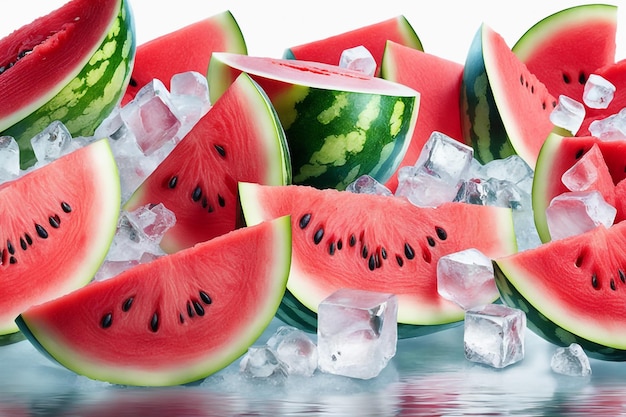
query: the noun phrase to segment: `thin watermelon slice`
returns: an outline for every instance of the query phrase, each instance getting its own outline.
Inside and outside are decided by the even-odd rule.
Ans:
[[[626,177],[626,141],[615,140],[611,141],[604,141],[592,136],[578,137],[572,137],[562,136],[556,133],[552,133],[548,137],[541,149],[537,162],[533,179],[532,196],[533,213],[536,227],[540,238],[543,242],[549,241],[550,237],[545,212],[551,201],[556,196],[568,191],[561,179],[564,172],[574,165],[579,159],[595,145],[601,152],[614,184],[616,184]],[[615,217],[617,222],[624,219]]]
[[[420,110],[411,142],[405,156],[398,167],[414,165],[424,145],[435,130],[460,141],[463,139],[459,101],[463,74],[463,65],[428,53],[390,41],[388,41],[384,53],[381,66],[381,77],[385,79],[406,85],[420,92]],[[398,186],[397,170],[385,184],[393,192]]]
[[[211,98],[218,97],[242,71],[249,74],[267,94],[278,114],[288,142],[294,183],[310,185],[320,188],[332,188],[343,189],[361,175],[369,175],[383,183],[392,176],[407,150],[414,130],[419,108],[419,93],[407,86],[331,65],[306,61],[268,58],[228,53],[214,53],[211,60],[208,81]]]
[[[0,242],[0,274],[2,281],[0,296],[0,336],[15,333],[18,329],[14,321],[18,315],[32,305],[43,302],[69,292],[86,284],[91,280],[104,259],[116,229],[120,206],[120,186],[117,168],[107,140],[103,139],[60,158],[17,179],[0,185]]]
[[[581,345],[589,356],[610,360],[626,360],[626,302],[625,298],[626,280],[626,254],[623,250],[626,240],[626,223],[622,222],[608,229],[600,226],[587,233],[546,243],[536,248],[494,260],[496,282],[504,302],[526,312],[529,327],[546,340],[561,346],[577,343]]]
[[[501,36],[486,24],[482,24],[476,34],[470,47],[464,67],[461,95],[462,115],[462,129],[464,141],[474,147],[476,160],[483,163],[517,154],[533,169],[542,144],[554,127],[550,120],[550,114],[558,102],[547,89],[513,53]]]
[[[237,181],[250,181],[274,185],[282,185],[290,183],[291,176],[288,150],[283,130],[271,104],[262,90],[247,74],[241,74],[225,93],[140,186],[125,204],[124,208],[129,211],[145,205],[161,203],[175,214],[177,223],[162,237],[161,246],[166,252],[174,252],[231,231],[237,227]]]
[[[301,185],[279,186],[265,186],[252,183],[240,183],[239,188],[243,214],[248,225],[289,214],[292,221],[293,256],[287,293],[277,317],[312,332],[316,327],[316,313],[319,302],[336,290],[345,287],[397,294],[399,303],[398,322],[409,326],[400,333],[401,338],[438,330],[437,326],[457,323],[463,319],[464,311],[457,305],[438,295],[436,281],[436,267],[438,259],[446,254],[473,247],[492,258],[516,252],[516,243],[510,209],[457,203],[451,203],[434,208],[418,208],[402,198],[354,193],[329,189],[323,190]]]
[[[554,97],[565,95],[581,103],[585,83],[590,75],[599,68],[614,62],[616,50],[617,6],[606,4],[584,4],[561,10],[542,19],[526,31],[512,47],[512,51],[545,86]]]
[[[375,75],[380,73],[382,59],[386,41],[390,40],[405,46],[421,50],[423,49],[420,39],[405,16],[399,15],[394,17],[322,39],[316,40],[286,49],[283,55],[284,58],[318,62],[334,65],[339,65],[341,55],[344,50],[363,45],[373,56],[377,65]]]
[[[205,18],[141,44],[137,48],[134,65],[129,84],[125,91],[121,104],[124,105],[133,99],[139,90],[154,79],[161,80],[169,91],[171,76],[182,72],[195,71],[206,76],[211,55],[214,51],[222,51],[246,54],[247,50],[245,40],[238,24],[230,11],[225,11],[218,14]]]
[[[291,257],[290,220],[286,217],[254,227],[243,228],[192,248],[139,265],[109,280],[95,282],[58,299],[30,308],[18,317],[17,323],[29,340],[43,353],[74,372],[94,379],[125,385],[158,386],[184,384],[204,378],[230,364],[247,350],[273,319],[285,289]]]

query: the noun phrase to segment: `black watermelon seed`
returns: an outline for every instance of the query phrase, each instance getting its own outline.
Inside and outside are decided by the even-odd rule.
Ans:
[[[226,152],[224,147],[220,145],[215,144],[214,147],[219,155],[222,157],[224,157],[226,156]]]
[[[32,245],[33,241],[31,236],[27,233],[25,233],[24,237],[26,242],[28,245]]]
[[[336,244],[336,246],[337,250],[341,250],[343,246],[343,243],[341,239],[339,239]]]
[[[356,242],[356,236],[353,234],[352,234],[349,239],[349,246],[351,247],[355,246]]]
[[[596,274],[597,273],[593,273],[591,277],[591,281],[593,288],[598,289],[599,287],[599,283],[598,278]]]
[[[198,184],[195,189],[193,191],[191,196],[192,200],[196,202],[199,201],[202,195],[202,190],[200,186]]]
[[[215,210],[214,209],[212,205],[209,205],[208,208],[208,212],[211,213]]]
[[[131,77],[129,81],[129,85],[132,87],[136,87],[138,85],[137,81],[133,78]]]
[[[125,312],[129,311],[131,307],[134,300],[134,297],[129,297],[129,298],[125,300],[122,306],[122,310]]]
[[[524,78],[522,73],[520,76],[520,81],[521,85],[524,85]]]
[[[157,312],[155,312],[152,317],[150,321],[150,328],[152,332],[157,332],[159,327],[159,316]]]
[[[171,189],[175,188],[177,184],[178,178],[177,176],[172,176],[169,181],[168,183],[168,187]]]
[[[400,255],[396,255],[396,260],[399,266],[402,267],[404,262],[402,257]]]
[[[22,250],[26,250],[28,247],[27,243],[23,237],[20,237],[20,248],[21,246]]]
[[[204,316],[205,312],[205,311],[201,304],[197,301],[193,301],[193,306],[195,311],[198,316]]]
[[[179,313],[179,320],[180,324],[183,324],[185,320],[183,314],[181,313]]]
[[[35,224],[35,228],[38,236],[43,239],[49,238],[48,237],[48,233],[44,227],[39,224]]]
[[[447,234],[446,230],[441,227],[438,226],[434,228],[438,237],[442,241],[447,239]]]
[[[112,324],[112,313],[108,313],[104,315],[101,320],[101,327],[105,329],[110,327]]]
[[[564,83],[569,84],[571,81],[571,79],[569,75],[564,73],[563,74],[563,79]]]
[[[306,214],[302,215],[299,221],[299,227],[302,229],[306,228],[310,222],[311,218],[311,213],[304,213]]]
[[[586,84],[587,78],[585,73],[581,71],[579,75],[578,80],[579,84],[584,85]]]
[[[414,250],[408,243],[405,243],[404,248],[404,253],[406,257],[406,258],[410,260],[414,258],[415,255]]]
[[[361,252],[363,259],[366,259],[368,256],[368,249],[366,245],[364,245],[362,249],[362,254]]]
[[[387,259],[387,253],[385,248],[383,247],[381,247],[380,252],[382,259]]]
[[[577,160],[581,158],[582,157],[584,153],[584,149],[580,149],[576,152],[575,156],[575,160],[576,158]]]
[[[203,196],[201,204],[202,208],[205,208],[205,210],[208,206],[208,201],[205,196],[204,198]]]
[[[611,278],[610,282],[610,286],[611,290],[615,291],[616,289],[616,284],[613,278],[612,280]]]
[[[9,263],[11,264],[15,264],[17,263],[17,259],[13,256],[12,255],[9,259]]]
[[[206,304],[208,305],[212,303],[212,299],[210,297],[207,293],[203,291],[199,291],[199,295],[201,300]]]
[[[618,272],[619,277],[622,283],[626,283],[626,275],[623,270],[619,269]]]
[[[218,195],[218,203],[220,207],[225,207],[226,202],[223,196],[219,194]]]
[[[66,202],[61,202],[61,207],[64,213],[70,213],[72,210],[71,206]]]
[[[431,236],[427,236],[427,241],[429,246],[433,247],[437,244],[436,243],[433,237]]]
[[[10,255],[11,253],[11,255],[15,254],[15,249],[11,241],[9,240],[7,240],[7,249]]]
[[[334,255],[336,246],[335,247],[335,242],[330,242],[329,245],[328,251],[330,255]]]
[[[313,239],[315,244],[319,244],[320,243],[322,239],[324,234],[324,230],[323,228],[319,228],[315,233],[314,235],[314,239]]]
[[[55,215],[49,217],[49,224],[54,228],[59,228],[60,226],[60,218],[59,216],[55,214]]]
[[[187,301],[186,307],[187,309],[187,313],[190,318],[194,317],[194,310],[192,304],[191,306],[191,301]]]
[[[369,257],[368,264],[368,268],[372,271],[376,269],[376,261],[374,257],[374,255],[373,255]]]

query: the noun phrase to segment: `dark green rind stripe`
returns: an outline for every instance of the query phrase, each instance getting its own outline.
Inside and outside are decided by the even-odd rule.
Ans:
[[[558,346],[568,346],[572,343],[577,343],[583,348],[588,356],[598,359],[612,361],[622,361],[626,360],[626,350],[617,349],[605,346],[591,341],[574,334],[567,330],[559,326],[544,315],[531,303],[525,299],[508,279],[495,260],[493,263],[496,283],[502,299],[506,305],[522,310],[526,313],[527,323],[528,328],[547,341]]]
[[[29,140],[53,121],[58,120],[62,121],[74,137],[92,135],[97,127],[118,103],[129,81],[133,65],[136,46],[134,20],[128,1],[122,1],[119,13],[101,45],[81,72],[52,99],[24,119],[2,132],[0,134],[14,137],[20,146],[21,163],[22,169],[30,166],[36,161]]]
[[[466,143],[470,143],[474,149],[475,158],[483,164],[495,159],[503,159],[515,153],[499,113],[489,81],[483,57],[482,26],[476,33],[470,46],[464,67],[461,91],[461,107],[465,114],[462,117],[462,130]]]
[[[343,189],[361,175],[368,174],[380,181],[384,182],[394,173],[406,150],[406,145],[415,120],[414,115],[419,105],[415,97],[398,97],[373,94],[309,88],[308,92],[304,98],[295,104],[296,118],[285,129],[292,159],[294,183],[310,185],[319,188],[332,188]],[[362,114],[365,122],[362,126],[352,122],[346,123],[347,119],[352,120],[356,118],[331,117],[334,111],[341,113]],[[322,148],[312,148],[311,143],[322,144]],[[312,135],[316,136],[319,140],[312,139]]]

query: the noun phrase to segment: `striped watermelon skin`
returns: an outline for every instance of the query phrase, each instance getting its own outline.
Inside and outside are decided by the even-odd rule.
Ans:
[[[126,0],[120,0],[117,16],[111,23],[102,42],[79,72],[60,91],[44,104],[19,121],[4,130],[0,134],[14,137],[20,146],[21,167],[28,167],[35,162],[34,153],[30,145],[30,139],[55,120],[61,120],[74,137],[92,135],[97,127],[110,113],[119,102],[130,78],[136,47],[134,20],[130,6]]]

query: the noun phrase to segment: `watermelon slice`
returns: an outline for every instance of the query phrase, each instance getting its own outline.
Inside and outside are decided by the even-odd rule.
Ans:
[[[15,333],[18,329],[14,321],[19,314],[32,305],[60,296],[86,284],[91,280],[104,259],[116,229],[120,205],[120,186],[117,168],[107,140],[103,139],[60,158],[17,179],[0,185],[0,242],[0,273],[2,277],[2,290],[0,294],[0,336]]]
[[[32,343],[47,356],[76,373],[95,379],[123,385],[159,386],[183,384],[204,378],[230,364],[247,350],[268,325],[274,316],[284,292],[291,258],[290,221],[287,216],[257,226],[241,229],[183,251],[134,267],[111,279],[96,282],[60,298],[29,309],[17,317],[18,326]]]
[[[169,91],[172,76],[179,73],[190,71],[195,71],[204,75],[207,74],[211,54],[216,51],[223,51],[246,54],[247,49],[243,35],[234,17],[230,11],[226,11],[195,22],[142,44],[137,47],[134,65],[129,84],[125,91],[121,104],[124,105],[133,99],[139,90],[154,79],[161,80]]]
[[[474,147],[476,160],[483,163],[517,154],[533,169],[542,144],[554,127],[549,117],[557,102],[547,89],[512,52],[501,35],[485,24],[482,24],[475,36],[470,47],[464,67],[461,95],[462,115],[462,129],[464,141]]]
[[[407,86],[327,64],[295,60],[277,59],[228,53],[214,53],[210,64],[208,80],[211,99],[220,95],[242,71],[249,74],[267,94],[278,114],[288,142],[294,183],[310,185],[320,188],[332,188],[343,189],[361,175],[367,174],[383,183],[391,177],[405,154],[414,130],[419,108],[419,93]]]
[[[544,339],[561,346],[577,343],[583,347],[589,356],[610,360],[626,360],[626,322],[621,319],[626,316],[626,301],[624,297],[626,286],[626,254],[622,248],[626,241],[626,221],[607,229],[600,226],[587,233],[546,243],[536,248],[494,260],[496,282],[505,303],[526,311],[528,326]]]
[[[386,41],[390,40],[405,46],[421,50],[423,49],[420,39],[404,15],[399,15],[394,17],[322,39],[313,41],[286,49],[283,55],[284,58],[318,62],[334,65],[339,65],[341,55],[344,50],[363,45],[373,56],[377,65],[375,75],[379,75]]]
[[[237,181],[251,181],[274,185],[283,185],[291,182],[288,148],[280,122],[265,94],[249,76],[242,74],[172,151],[166,158],[138,188],[123,207],[129,211],[145,205],[162,203],[176,215],[176,224],[162,237],[161,246],[166,252],[174,252],[231,231],[237,227]]]
[[[406,85],[420,92],[420,111],[410,145],[398,168],[409,165],[414,165],[424,145],[435,130],[460,141],[463,139],[459,101],[464,65],[393,42],[388,40],[383,57],[381,69],[381,77],[385,79]],[[397,172],[384,184],[393,192],[397,187],[398,181]]]
[[[581,102],[584,86],[589,76],[599,68],[614,62],[616,50],[617,6],[606,4],[584,4],[561,10],[542,19],[526,31],[512,47],[512,51],[545,86],[554,97],[564,95]]]
[[[604,141],[592,136],[578,137],[572,137],[562,136],[556,133],[552,133],[548,137],[541,149],[537,162],[533,180],[532,195],[533,212],[535,223],[540,238],[544,243],[550,240],[545,211],[554,197],[568,191],[561,179],[564,172],[574,165],[578,160],[594,146],[598,147],[614,184],[616,184],[626,177],[626,141],[615,140],[611,141]],[[616,217],[616,222],[623,220],[623,217]]]
[[[301,185],[279,186],[265,186],[252,183],[240,183],[239,188],[243,214],[248,225],[254,225],[266,220],[289,214],[292,220],[293,258],[287,293],[277,317],[311,332],[316,328],[316,313],[319,302],[336,290],[345,287],[397,294],[399,303],[398,322],[407,325],[400,333],[401,338],[439,330],[438,325],[457,323],[463,319],[464,311],[457,305],[439,296],[436,286],[436,264],[441,256],[468,248],[476,248],[489,257],[497,257],[516,252],[516,243],[510,209],[458,203],[450,203],[434,208],[419,208],[401,198],[354,193],[329,189],[323,190]]]

